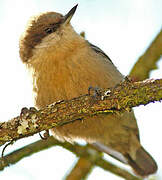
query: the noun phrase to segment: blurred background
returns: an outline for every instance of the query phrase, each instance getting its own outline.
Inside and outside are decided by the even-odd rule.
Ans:
[[[6,121],[13,117],[19,115],[22,107],[29,107],[33,106],[32,88],[30,79],[24,65],[20,62],[18,45],[20,36],[24,29],[26,23],[30,16],[37,14],[40,12],[54,11],[66,14],[74,5],[79,4],[76,12],[71,22],[75,30],[79,33],[85,31],[87,39],[92,43],[100,47],[112,60],[117,67],[124,75],[128,75],[135,62],[144,52],[161,29],[162,25],[162,0],[155,0],[88,0],[45,0],[0,0],[0,22],[1,26],[0,31],[0,81],[1,85],[0,92],[0,117],[1,121]],[[6,180],[10,179],[23,180],[41,180],[47,178],[59,180],[63,179],[72,168],[77,159],[73,154],[60,147],[54,147],[35,154],[29,157],[25,158],[15,165],[13,165],[0,172],[0,178]],[[141,141],[143,145],[158,163],[159,169],[156,175],[156,179],[162,179],[162,159],[161,155],[162,149],[162,140],[161,142],[162,133],[161,129],[162,125],[162,119],[161,104],[157,102],[144,106],[134,108],[140,131]],[[89,176],[88,180],[100,179],[104,180],[109,179],[118,180],[122,179],[96,167]],[[28,144],[40,139],[39,135],[35,135],[18,141],[13,145],[8,147],[4,154]],[[158,69],[151,72],[150,78],[162,78],[162,59],[157,63]],[[111,161],[113,160],[105,154],[105,158]],[[118,164],[123,167],[122,163],[114,162]],[[130,170],[126,165],[125,167]]]

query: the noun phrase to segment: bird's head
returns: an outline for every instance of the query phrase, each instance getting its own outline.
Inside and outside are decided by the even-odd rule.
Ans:
[[[20,49],[20,56],[22,61],[27,63],[29,59],[33,56],[33,53],[35,49],[46,48],[52,46],[53,46],[61,41],[60,40],[64,35],[64,38],[68,38],[70,32],[73,31],[74,33],[72,26],[70,25],[70,21],[76,11],[77,5],[76,5],[64,16],[59,13],[53,12],[48,12],[40,14],[36,16],[31,17],[31,18],[28,23],[25,31],[22,35],[20,39],[20,45],[19,43]]]

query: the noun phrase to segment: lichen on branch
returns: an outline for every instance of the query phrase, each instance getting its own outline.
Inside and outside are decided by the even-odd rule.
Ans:
[[[87,94],[70,100],[64,101],[56,102],[42,109],[37,111],[36,109],[32,108],[28,109],[24,108],[19,116],[10,120],[7,122],[0,123],[0,145],[12,140],[16,140],[21,138],[30,136],[41,131],[50,129],[54,127],[70,123],[77,120],[86,119],[91,116],[96,115],[103,113],[116,113],[124,111],[129,111],[133,107],[141,105],[145,105],[151,102],[158,101],[162,100],[162,79],[152,80],[148,80],[137,82],[131,81],[127,79],[114,87],[101,91],[97,99]]]

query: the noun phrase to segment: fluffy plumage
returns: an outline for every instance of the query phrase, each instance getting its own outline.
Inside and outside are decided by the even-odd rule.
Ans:
[[[122,75],[103,51],[97,47],[89,43],[82,37],[76,33],[68,21],[70,21],[73,11],[73,10],[65,16],[58,13],[52,12],[45,13],[35,17],[31,20],[25,32],[20,40],[20,55],[22,60],[32,72],[33,82],[33,90],[36,94],[35,99],[35,104],[39,109],[55,101],[63,99],[70,99],[86,93],[89,86],[97,86],[102,88],[113,87],[123,79]],[[144,149],[140,144],[138,127],[134,115],[133,111],[131,112],[125,112],[122,114],[111,114],[96,116],[90,118],[83,121],[77,121],[52,129],[53,135],[60,140],[74,141],[81,138],[92,144],[99,149],[107,153],[125,163],[128,163],[138,175],[146,176],[157,171],[157,165],[153,159]]]

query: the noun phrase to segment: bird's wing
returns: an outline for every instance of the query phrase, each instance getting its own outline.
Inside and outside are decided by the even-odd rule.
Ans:
[[[103,52],[100,48],[94,45],[89,42],[88,43],[90,46],[96,53],[101,55],[108,59],[112,64],[113,64],[111,60],[108,56],[108,55]]]
[[[116,151],[111,148],[109,148],[109,147],[102,144],[103,143],[95,142],[97,143],[93,143],[91,144],[99,150],[106,153],[112,157],[116,159],[125,164],[127,164],[128,163],[126,158],[119,152]]]

